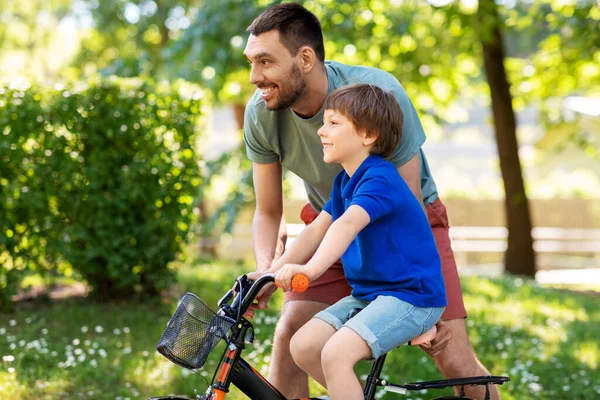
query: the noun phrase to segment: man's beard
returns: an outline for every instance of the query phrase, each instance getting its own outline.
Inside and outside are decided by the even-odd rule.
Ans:
[[[278,87],[279,95],[276,100],[276,103],[270,107],[267,103],[267,109],[274,111],[289,108],[301,97],[306,87],[306,83],[302,74],[298,66],[294,63],[291,70],[288,81],[285,88],[281,86]]]

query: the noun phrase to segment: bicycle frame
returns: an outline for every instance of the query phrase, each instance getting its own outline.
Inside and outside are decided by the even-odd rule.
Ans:
[[[249,308],[260,291],[265,285],[274,281],[273,274],[265,274],[255,281],[251,281],[244,275],[236,280],[236,286],[225,294],[218,302],[219,314],[228,316],[236,321],[232,328],[221,363],[217,366],[219,370],[215,383],[210,385],[204,395],[197,395],[194,400],[224,400],[232,384],[236,387],[250,399],[255,400],[289,400],[281,393],[247,362],[241,356],[247,342],[253,341],[247,339],[249,334],[253,335],[253,325],[242,316]],[[471,385],[486,385],[486,395],[485,399],[489,399],[488,384],[502,384],[510,379],[508,377],[486,376],[424,382],[418,382],[401,385],[392,384],[379,378],[386,358],[385,354],[376,360],[365,382],[364,393],[365,400],[374,400],[375,393],[378,387],[397,393],[405,393],[409,390],[422,390],[434,388],[442,388]],[[149,400],[193,400],[185,397],[156,397]],[[461,397],[444,397],[438,399],[456,399],[469,400],[464,394],[464,389],[461,389]],[[322,398],[306,398],[294,400],[317,400]]]

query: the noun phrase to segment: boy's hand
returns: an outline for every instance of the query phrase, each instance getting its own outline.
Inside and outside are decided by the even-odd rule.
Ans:
[[[285,264],[282,268],[275,272],[275,284],[279,287],[285,292],[292,291],[292,278],[297,274],[301,273],[305,274],[310,278],[308,271],[305,265],[295,264]]]

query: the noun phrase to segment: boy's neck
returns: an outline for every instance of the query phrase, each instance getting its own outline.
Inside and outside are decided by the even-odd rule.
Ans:
[[[350,159],[345,160],[341,162],[343,168],[350,178],[360,166],[370,155],[370,147],[364,151],[359,152]]]

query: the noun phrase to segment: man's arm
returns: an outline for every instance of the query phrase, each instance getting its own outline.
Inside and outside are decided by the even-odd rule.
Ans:
[[[410,160],[401,166],[397,168],[400,174],[422,206],[424,207],[423,198],[421,189],[420,166],[420,152],[417,152]]]
[[[256,205],[253,223],[253,238],[255,258],[257,271],[264,271],[270,268],[274,259],[280,255],[284,248],[285,226],[285,222],[283,218],[282,177],[282,169],[280,163],[276,162],[269,164],[265,164],[253,163],[253,180],[255,193]]]

